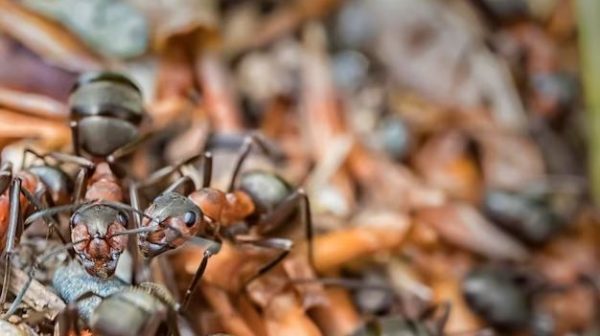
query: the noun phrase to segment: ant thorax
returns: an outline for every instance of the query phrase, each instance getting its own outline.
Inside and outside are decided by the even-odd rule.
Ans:
[[[104,162],[100,162],[96,167],[93,174],[90,178],[85,196],[85,198],[89,200],[100,199],[111,201],[119,202],[123,200],[123,194],[122,189],[108,163]]]
[[[234,191],[229,193],[225,193],[217,189],[211,188],[203,188],[189,195],[189,197],[202,211],[205,216],[212,222],[225,227],[243,220],[255,212],[255,206],[250,196],[242,191]]]

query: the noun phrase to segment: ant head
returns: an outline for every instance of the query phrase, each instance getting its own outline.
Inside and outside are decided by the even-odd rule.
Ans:
[[[206,222],[202,211],[191,200],[184,196],[175,192],[169,192],[156,197],[145,213],[147,217],[142,222],[142,226],[158,225],[158,229],[144,233],[140,233],[138,242],[140,250],[145,257],[152,257],[179,246],[183,244],[190,237],[204,233]]]
[[[116,269],[117,263],[120,256],[127,246],[128,239],[126,235],[118,234],[127,230],[128,217],[124,212],[109,206],[102,204],[93,203],[88,205],[83,206],[76,211],[71,218],[71,236],[73,242],[80,242],[74,245],[74,249],[79,259],[86,270],[90,274],[102,278],[107,278],[113,275]]]

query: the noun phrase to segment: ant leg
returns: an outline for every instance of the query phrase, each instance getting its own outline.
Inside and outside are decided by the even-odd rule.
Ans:
[[[177,172],[181,175],[183,175],[181,172],[181,167],[188,165],[196,161],[202,157],[206,158],[205,152],[201,154],[198,154],[188,158],[174,165],[167,166],[158,170],[154,172],[148,176],[145,181],[138,183],[138,188],[148,187],[162,181],[169,176],[176,172]]]
[[[28,154],[33,156],[38,159],[43,161],[45,165],[49,165],[46,159],[46,155],[41,154],[36,151],[33,149],[29,148],[25,148],[23,154],[21,164],[21,169],[25,169],[27,161],[27,156]]]
[[[245,244],[249,244],[260,247],[278,250],[281,251],[277,256],[260,267],[256,273],[251,277],[245,281],[243,288],[261,276],[265,274],[275,267],[278,264],[290,253],[293,246],[293,242],[289,239],[277,238],[270,238],[257,240],[253,239],[242,239],[238,237],[234,239],[236,243]]]
[[[24,223],[25,227],[29,226],[34,221],[47,216],[52,216],[63,212],[72,211],[76,209],[82,205],[80,204],[69,204],[67,205],[56,206],[51,208],[46,208],[42,210],[35,212],[28,217],[27,218]]]
[[[78,323],[79,319],[79,314],[78,310],[77,305],[73,303],[69,303],[63,312],[59,315],[59,336],[68,336],[72,335],[81,336],[81,330]]]
[[[253,134],[246,137],[242,146],[239,153],[238,158],[235,165],[228,189],[227,188],[228,192],[232,192],[235,186],[235,183],[240,172],[242,166],[245,161],[252,150],[253,146],[256,146],[265,154],[272,157],[277,157],[281,156],[281,153],[277,153],[263,138],[256,134]]]
[[[287,197],[272,211],[264,216],[257,225],[258,233],[266,233],[278,227],[296,210],[298,205],[302,202],[301,221],[305,228],[305,235],[308,245],[308,255],[309,263],[313,266],[315,265],[314,261],[313,238],[314,234],[310,202],[308,197],[303,189],[299,188]]]
[[[131,183],[129,186],[130,205],[137,211],[133,211],[133,219],[134,227],[132,228],[139,228],[141,225],[141,216],[140,212],[144,211],[141,208],[139,194],[138,187],[137,183]]]
[[[186,291],[181,305],[180,310],[186,310],[191,300],[193,294],[198,285],[199,281],[202,277],[207,265],[209,258],[219,252],[221,247],[221,243],[214,241],[207,240],[199,237],[194,237],[193,242],[206,245],[207,242],[209,244],[204,251],[203,258],[200,264],[197,269],[195,274],[190,283]]]
[[[80,156],[79,137],[79,131],[78,122],[76,121],[71,121],[69,125],[71,130],[72,140],[73,151],[76,156]]]
[[[44,216],[44,222],[48,227],[48,236],[55,232],[63,244],[66,244],[68,241],[62,234],[59,229],[59,225],[56,219],[52,216]],[[40,211],[46,208],[38,201],[38,198],[33,195],[26,189],[22,188],[21,193],[23,194],[30,204],[32,204],[37,211]],[[28,225],[24,225],[23,230],[27,229],[31,223],[26,224]]]
[[[0,194],[4,193],[8,188],[12,179],[13,175],[12,174],[12,163],[10,162],[4,162],[0,167]]]
[[[133,261],[132,266],[132,283],[137,284],[140,279],[141,281],[141,275],[143,267],[138,248],[137,247],[138,241],[138,237],[139,236],[135,235],[128,240],[128,248],[130,252]],[[136,229],[141,227],[141,214],[138,212],[142,212],[140,204],[138,189],[136,183],[131,183],[129,187],[130,200],[130,204],[136,211],[132,211],[133,220],[132,221],[132,227],[128,229]]]
[[[193,179],[189,176],[182,176],[175,181],[165,189],[162,193],[166,193],[173,192],[179,188],[183,186],[184,190],[183,194],[188,194],[188,191],[193,190],[195,189]]]
[[[167,314],[167,322],[168,332],[167,336],[180,336],[179,327],[177,320],[177,312],[170,308]]]
[[[78,172],[75,179],[73,195],[73,200],[72,200],[74,204],[78,204],[84,197],[85,190],[87,186],[89,171],[86,167],[82,167]]]
[[[213,160],[211,152],[204,152],[203,156],[204,160],[203,167],[203,173],[202,188],[206,188],[210,187],[211,182],[212,178]]]
[[[86,158],[80,156],[59,152],[52,152],[45,154],[46,157],[50,157],[59,162],[64,163],[69,163],[77,165],[88,169],[89,170],[94,170],[95,166],[94,162]]]
[[[132,153],[142,144],[148,140],[157,133],[153,131],[149,131],[139,136],[124,146],[116,150],[106,158],[109,163],[113,163],[122,158]]]
[[[20,191],[22,182],[20,178],[15,178],[12,182],[10,189],[10,199],[8,229],[6,239],[6,245],[3,252],[4,262],[4,276],[2,288],[0,295],[0,304],[3,304],[6,300],[11,274],[11,260],[14,253],[15,245],[17,238],[18,240],[17,233],[19,229],[21,219],[20,198]]]

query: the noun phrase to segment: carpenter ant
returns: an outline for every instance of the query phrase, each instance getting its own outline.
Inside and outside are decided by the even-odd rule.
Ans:
[[[531,330],[536,334],[554,334],[553,321],[546,315],[538,311],[536,303],[546,294],[553,292],[559,293],[575,286],[583,285],[592,289],[596,298],[598,294],[597,287],[588,276],[582,275],[574,285],[561,285],[549,284],[545,280],[528,273],[506,267],[485,265],[474,269],[464,278],[462,286],[463,293],[467,303],[473,311],[486,321],[489,325],[502,332],[513,332]]]
[[[115,153],[129,147],[138,135],[137,127],[144,114],[143,103],[140,90],[131,80],[119,74],[103,72],[83,75],[73,89],[70,99],[73,139],[76,156],[59,153],[51,153],[47,155],[63,162],[75,163],[82,166],[76,178],[73,204],[42,210],[29,217],[25,223],[29,223],[41,216],[74,210],[70,220],[71,239],[78,242],[73,247],[78,258],[91,275],[106,278],[114,274],[119,257],[127,246],[128,240],[126,236],[137,231],[127,231],[128,218],[122,209],[113,205],[123,200],[123,192],[117,176],[113,173],[109,164],[116,158]],[[94,161],[79,156],[80,146],[93,156]]]
[[[483,201],[484,212],[491,220],[523,242],[533,245],[544,244],[566,226],[569,217],[575,210],[578,198],[576,195],[558,192],[549,191],[537,192],[525,190],[517,192],[498,190],[488,190]]]
[[[302,189],[293,190],[288,183],[275,174],[262,171],[250,171],[242,174],[237,190],[236,181],[243,163],[254,145],[266,152],[270,152],[262,139],[256,136],[251,136],[246,139],[238,157],[229,186],[226,192],[210,187],[212,171],[212,155],[206,151],[203,155],[203,179],[201,187],[186,196],[174,191],[180,186],[192,180],[189,176],[184,176],[177,180],[152,202],[145,212],[146,216],[154,221],[144,220],[141,224],[142,228],[154,224],[159,226],[158,230],[146,233],[140,233],[138,242],[141,253],[147,258],[151,258],[169,250],[176,248],[190,240],[194,240],[209,247],[205,250],[203,259],[185,295],[182,305],[186,307],[190,300],[192,292],[201,278],[210,257],[219,251],[221,239],[227,239],[238,244],[248,244],[282,251],[275,258],[263,266],[246,282],[248,283],[268,271],[287,256],[293,245],[292,240],[277,238],[250,238],[245,235],[252,228],[261,236],[271,233],[282,225],[296,210],[302,202],[302,218],[306,228],[306,234],[309,245],[309,262],[313,257],[311,244],[313,234],[309,200]],[[161,178],[198,159],[199,155],[168,169],[156,172],[142,186],[148,185]],[[139,207],[137,193],[138,185],[130,189],[132,206]]]
[[[467,275],[463,282],[463,290],[466,301],[473,311],[484,318],[490,325],[501,330],[518,330],[526,327],[532,318],[532,304],[531,297],[525,287],[525,280],[523,276],[510,269],[495,267],[481,267],[473,270]]]

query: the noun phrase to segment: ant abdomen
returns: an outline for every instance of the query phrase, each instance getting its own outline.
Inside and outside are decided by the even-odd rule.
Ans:
[[[138,127],[143,119],[144,111],[144,105],[140,90],[133,82],[123,75],[105,72],[87,75],[82,78],[75,87],[70,97],[71,115],[71,120],[77,122],[78,143],[85,151],[95,156],[104,157],[134,140],[138,135]],[[112,134],[108,139],[105,134]]]
[[[471,308],[493,326],[502,330],[518,330],[526,327],[531,318],[531,304],[530,299],[526,292],[520,287],[515,275],[510,269],[490,267],[482,267],[470,272],[464,280],[462,285],[465,298]]]
[[[61,169],[57,167],[46,165],[35,165],[27,168],[27,171],[36,176],[44,184],[51,199],[54,204],[67,204],[70,200],[73,189],[73,182],[70,176],[69,176]]]
[[[260,214],[267,213],[274,210],[279,204],[291,194],[293,190],[290,184],[286,182],[283,178],[273,173],[260,170],[254,170],[243,173],[240,178],[239,189],[248,194],[252,199],[256,208],[256,213]]]

